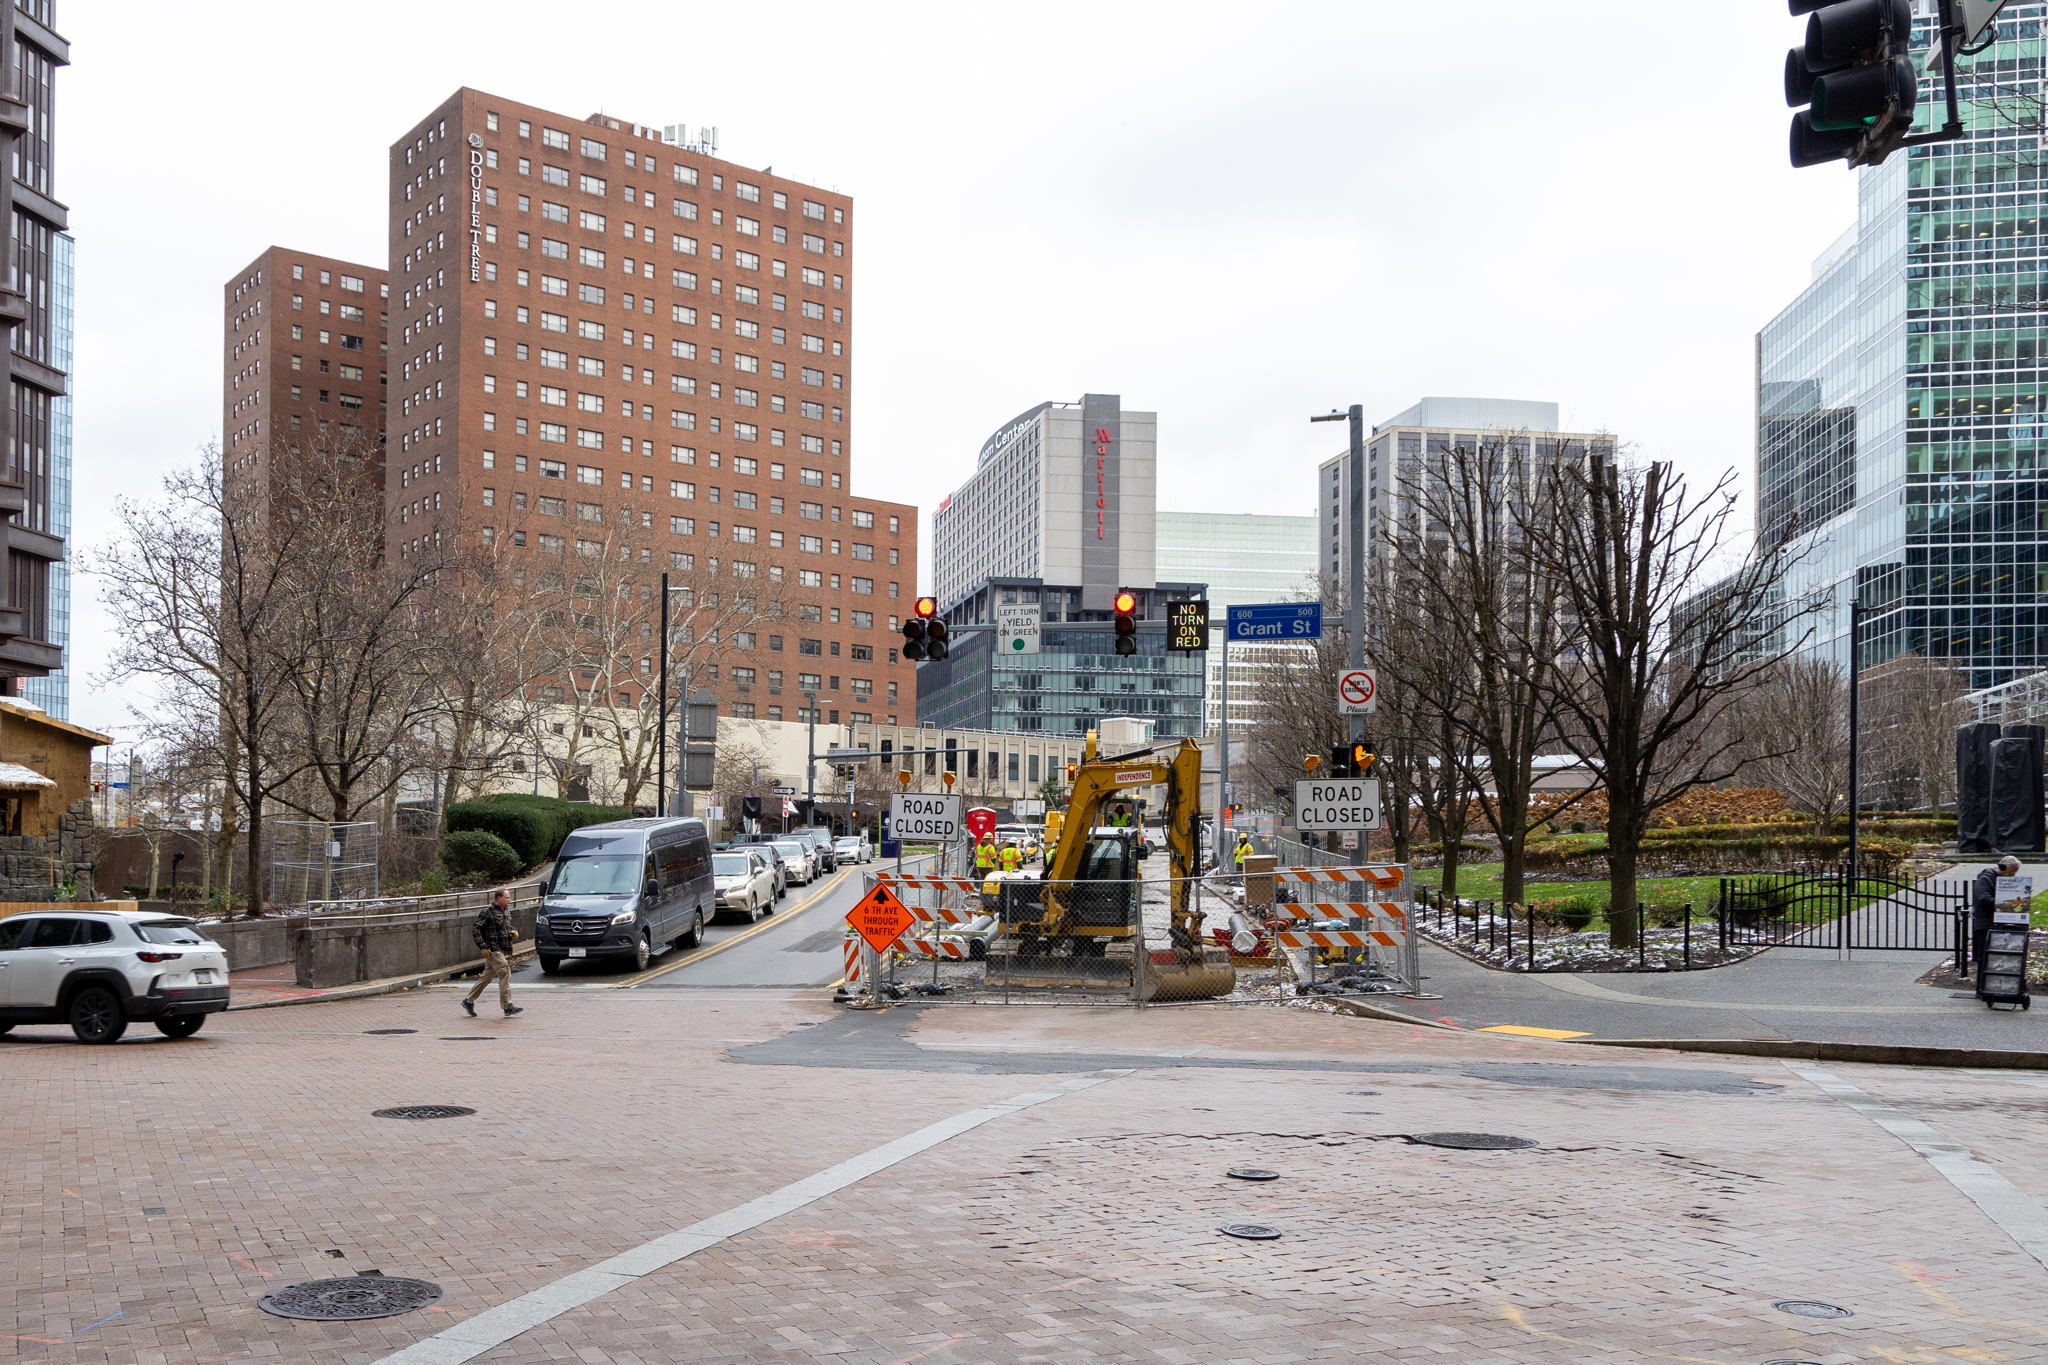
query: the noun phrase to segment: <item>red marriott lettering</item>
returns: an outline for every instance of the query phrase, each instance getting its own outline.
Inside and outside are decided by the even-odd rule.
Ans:
[[[1097,484],[1097,497],[1095,503],[1097,514],[1097,532],[1099,540],[1106,539],[1106,510],[1107,506],[1106,469],[1106,457],[1110,453],[1112,438],[1109,428],[1098,427],[1095,431],[1095,445]]]

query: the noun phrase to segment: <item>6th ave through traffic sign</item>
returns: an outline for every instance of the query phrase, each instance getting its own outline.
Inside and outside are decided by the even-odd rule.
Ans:
[[[891,947],[914,922],[914,918],[885,884],[877,884],[847,914],[847,923],[879,954]]]

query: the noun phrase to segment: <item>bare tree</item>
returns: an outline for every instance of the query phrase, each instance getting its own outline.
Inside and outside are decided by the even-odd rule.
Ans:
[[[294,569],[319,539],[313,517],[261,516],[226,486],[217,449],[207,451],[198,467],[167,474],[158,498],[117,500],[118,533],[89,562],[111,616],[123,623],[105,676],[110,679],[153,678],[170,698],[207,709],[218,719],[220,752],[246,834],[244,849],[250,914],[263,912],[264,819],[270,799],[307,770],[308,758],[288,740],[292,719],[292,674],[301,664],[296,617],[300,596]]]
[[[1372,772],[1381,779],[1397,861],[1409,861],[1412,817],[1418,814],[1431,838],[1442,848],[1441,888],[1446,896],[1456,896],[1462,849],[1478,784],[1474,780],[1476,748],[1468,718],[1460,710],[1470,700],[1466,661],[1437,634],[1443,625],[1421,575],[1410,572],[1407,554],[1397,549],[1381,571],[1368,577],[1369,654],[1381,685],[1370,728],[1378,759]],[[1333,708],[1333,694],[1325,699],[1325,712]]]
[[[1537,455],[1527,434],[1504,434],[1469,445],[1442,443],[1430,450],[1403,488],[1399,514],[1384,521],[1385,561],[1378,576],[1381,604],[1372,615],[1404,636],[1374,649],[1374,663],[1402,691],[1436,714],[1444,757],[1464,767],[1467,788],[1501,843],[1504,900],[1522,902],[1536,758],[1557,741],[1558,699],[1555,676],[1568,631],[1558,582],[1531,563],[1532,540],[1524,528],[1552,522],[1559,482],[1552,473],[1554,457]]]
[[[1638,865],[1641,840],[1653,813],[1690,789],[1728,780],[1749,756],[1721,714],[1754,680],[1807,642],[1810,607],[1787,604],[1781,585],[1796,556],[1790,541],[1753,547],[1732,571],[1708,586],[1713,569],[1729,551],[1735,496],[1732,472],[1703,495],[1692,495],[1667,464],[1631,462],[1598,452],[1584,462],[1554,466],[1555,496],[1540,501],[1549,515],[1524,521],[1533,568],[1549,577],[1572,624],[1567,657],[1552,688],[1566,738],[1607,793],[1612,941],[1629,948],[1638,940]]]
[[[1809,656],[1785,658],[1755,677],[1750,687],[1733,699],[1743,745],[1753,757],[1749,771],[1761,782],[1784,793],[1795,808],[1812,816],[1819,834],[1828,835],[1847,805],[1849,770],[1848,684],[1842,670],[1830,661]]]
[[[1864,677],[1864,749],[1873,780],[1905,794],[1923,809],[1937,812],[1954,799],[1956,728],[1973,718],[1962,697],[1968,685],[1961,671],[1941,661],[1910,653],[1867,671]]]

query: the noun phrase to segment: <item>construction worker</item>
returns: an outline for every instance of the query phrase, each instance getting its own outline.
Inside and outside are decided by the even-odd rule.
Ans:
[[[1135,819],[1131,808],[1127,806],[1118,806],[1111,809],[1108,822],[1111,827],[1127,828],[1135,826]]]
[[[982,840],[977,843],[975,858],[976,869],[984,878],[995,869],[997,861],[997,851],[993,841]]]
[[[1022,853],[1013,840],[1003,846],[1000,857],[1002,870],[1006,872],[1015,872],[1021,869],[1023,858]]]
[[[1247,858],[1253,854],[1253,843],[1248,833],[1239,831],[1235,853],[1235,864],[1237,872],[1241,875],[1244,871]]]

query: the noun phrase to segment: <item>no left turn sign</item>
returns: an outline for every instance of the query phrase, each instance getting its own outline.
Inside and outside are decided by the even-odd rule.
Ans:
[[[1376,678],[1369,670],[1348,670],[1340,674],[1338,682],[1338,710],[1340,714],[1368,714],[1376,711]]]

